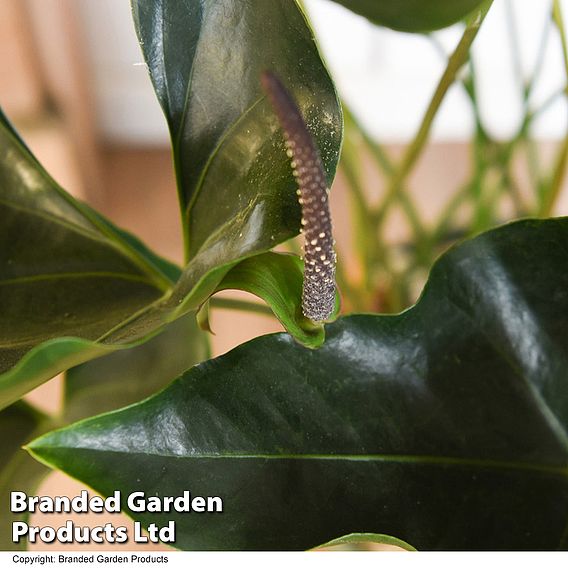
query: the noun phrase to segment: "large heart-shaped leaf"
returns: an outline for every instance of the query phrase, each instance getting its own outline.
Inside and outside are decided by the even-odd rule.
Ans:
[[[260,75],[268,68],[279,75],[293,94],[319,146],[330,184],[335,172],[342,135],[341,111],[333,85],[319,56],[312,32],[295,0],[280,0],[245,2],[238,0],[205,0],[198,2],[171,0],[131,0],[136,27],[153,83],[170,128],[189,265],[183,291],[193,287],[206,272],[269,249],[299,232],[300,212],[295,193],[295,184],[276,117],[261,90]]]
[[[333,0],[338,3],[378,24],[392,28],[396,30],[408,32],[420,32],[429,31],[446,27],[462,19],[487,0],[354,0]]]
[[[25,549],[24,543],[12,543],[12,523],[16,521],[26,521],[29,515],[25,513],[10,513],[10,491],[22,491],[32,495],[42,480],[51,470],[34,459],[20,448],[32,438],[40,434],[49,421],[48,417],[44,415],[24,402],[20,401],[0,411],[0,434],[2,441],[0,445],[0,499],[3,509],[0,519],[0,550],[10,550]]]
[[[134,514],[145,523],[177,521],[177,546],[186,549],[307,549],[343,534],[368,532],[391,535],[422,549],[568,549],[568,219],[519,222],[489,232],[449,251],[435,266],[418,305],[398,316],[353,315],[328,326],[326,344],[317,351],[302,348],[284,333],[258,338],[215,360],[196,366],[164,391],[141,404],[77,424],[35,440],[29,448],[40,460],[81,480],[102,493],[144,491],[148,495],[220,495],[224,500],[224,514]]]

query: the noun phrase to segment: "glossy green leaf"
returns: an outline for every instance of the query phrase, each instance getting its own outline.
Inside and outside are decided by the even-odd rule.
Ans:
[[[135,403],[159,391],[184,371],[209,357],[210,353],[207,335],[198,328],[194,313],[190,313],[167,326],[163,332],[141,345],[128,350],[122,350],[75,367],[67,372],[65,382],[64,417],[66,422],[74,421]]]
[[[28,514],[10,512],[10,491],[22,491],[32,495],[44,477],[50,473],[50,469],[32,458],[22,447],[27,442],[32,438],[40,434],[48,418],[26,403],[20,401],[0,412],[0,436],[2,440],[0,447],[0,502],[3,508],[0,518],[0,551],[25,549],[25,543],[12,543],[12,523],[16,521],[26,521]]]
[[[362,545],[373,544],[395,546],[408,551],[416,551],[416,549],[407,543],[391,536],[387,535],[372,533],[351,533],[351,534],[340,537],[326,543],[317,547],[317,549],[323,549],[332,547],[345,546]]]
[[[430,31],[446,27],[466,17],[476,8],[487,2],[483,0],[348,0],[333,0],[336,2],[380,25],[407,32],[419,32]]]
[[[324,325],[314,323],[303,315],[302,306],[303,262],[295,255],[269,252],[245,260],[240,263],[228,273],[217,287],[216,291],[235,289],[245,291],[255,295],[264,300],[269,306],[288,332],[293,335],[295,339],[307,347],[315,348],[321,346],[325,338]],[[337,297],[336,306],[336,316],[339,310],[339,297]]]
[[[172,285],[172,267],[164,261],[160,261],[138,241],[115,228],[112,224],[66,193],[54,182],[22,143],[4,116],[0,113],[0,146],[2,153],[0,164],[0,349],[0,408],[18,399],[21,395],[59,372],[109,350],[96,344],[97,339],[138,311],[162,296]]]
[[[292,92],[319,146],[330,184],[335,172],[342,136],[341,112],[333,85],[319,56],[312,32],[295,0],[272,0],[268,2],[245,2],[234,0],[204,0],[197,2],[181,2],[177,0],[131,0],[136,28],[153,83],[170,128],[188,257],[191,262],[187,270],[190,289],[208,271],[269,249],[298,233],[300,224],[300,211],[295,192],[295,184],[276,117],[261,90],[260,75],[266,68],[276,72]]]
[[[37,458],[87,483],[102,493],[144,491],[149,495],[178,495],[189,489],[194,495],[221,496],[225,501],[223,514],[135,514],[143,523],[177,521],[177,546],[184,549],[308,549],[341,535],[364,531],[391,535],[422,549],[568,549],[568,219],[520,222],[489,232],[452,249],[437,262],[418,305],[397,316],[358,315],[344,318],[326,327],[327,342],[318,350],[304,349],[284,333],[257,338],[221,357],[194,367],[161,393],[139,405],[82,422],[35,440],[29,448]]]

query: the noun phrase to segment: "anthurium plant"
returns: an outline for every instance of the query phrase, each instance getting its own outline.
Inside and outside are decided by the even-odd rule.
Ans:
[[[52,467],[62,471],[107,497],[116,492],[175,497],[189,489],[199,495],[221,495],[225,505],[222,515],[189,515],[173,512],[125,511],[142,525],[176,523],[176,547],[189,550],[307,550],[326,543],[378,542],[419,549],[568,549],[568,219],[550,218],[562,185],[568,153],[567,137],[549,168],[532,168],[530,195],[519,193],[512,162],[524,156],[537,160],[530,124],[563,90],[535,109],[529,104],[537,73],[522,86],[526,112],[518,133],[506,142],[492,138],[479,113],[471,47],[493,2],[489,0],[337,0],[340,4],[379,25],[424,35],[424,41],[437,42],[431,31],[459,22],[462,32],[414,138],[396,161],[340,103],[303,6],[293,0],[131,0],[134,23],[152,82],[169,126],[185,248],[185,262],[179,267],[153,253],[139,240],[60,188],[42,167],[4,115],[0,115],[0,305],[0,502],[4,506],[13,490],[32,493]],[[471,179],[454,194],[434,228],[424,224],[406,182],[427,142],[432,123],[450,86],[458,83],[470,98],[476,121]],[[224,306],[270,312],[286,331],[259,337],[211,360],[206,315],[218,305],[215,293],[229,289],[248,291],[263,302],[224,300]],[[360,270],[354,275],[343,269],[341,243],[334,244],[328,196],[340,160],[353,208],[354,247]],[[60,372],[65,372],[65,407],[59,416],[44,415],[22,397]],[[412,231],[412,242],[388,247],[384,239],[385,221],[394,209],[404,212]],[[373,160],[387,187],[378,204],[368,202],[361,170],[362,155]],[[547,34],[559,34],[568,70],[568,58],[560,3],[553,1]],[[13,549],[10,525],[22,515],[3,513],[0,519],[0,546]],[[418,300],[411,295],[421,274],[430,272]],[[511,218],[502,218],[503,201],[514,209]]]

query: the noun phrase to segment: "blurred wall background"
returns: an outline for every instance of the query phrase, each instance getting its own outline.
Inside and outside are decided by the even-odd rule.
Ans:
[[[153,146],[168,145],[167,130],[144,66],[133,28],[129,0],[3,0],[1,49],[3,56],[0,101],[10,113],[20,116],[36,113],[46,95],[53,97],[68,110],[74,92],[91,116],[95,130],[101,141],[116,143]],[[375,26],[328,0],[307,0],[306,4],[324,53],[341,93],[377,137],[392,142],[403,141],[411,137],[445,63],[431,41],[421,35],[403,34]],[[537,61],[541,36],[550,12],[550,0],[496,0],[475,45],[474,56],[479,72],[484,117],[495,134],[509,135],[518,124],[521,101],[507,11],[512,10],[520,46],[519,60],[522,78],[528,77]],[[439,141],[466,140],[472,129],[471,112],[463,94],[457,86],[448,97],[434,129],[433,138]],[[563,85],[563,65],[558,35],[550,34],[542,62],[535,103]],[[563,137],[566,118],[565,106],[558,101],[538,122],[537,131],[542,138]],[[459,39],[460,27],[455,26],[434,34],[448,52]],[[568,0],[562,0],[567,12]]]
[[[329,0],[307,0],[306,4],[322,48],[341,93],[380,139],[395,142],[404,141],[412,136],[445,64],[431,41],[419,35],[397,33],[374,25]],[[167,130],[146,75],[132,26],[128,0],[74,0],[85,32],[84,37],[100,129],[105,138],[115,141],[140,144],[167,143]],[[484,117],[494,133],[503,136],[512,134],[520,119],[521,99],[513,48],[510,38],[509,10],[513,12],[520,48],[519,58],[523,78],[528,78],[536,63],[542,34],[550,13],[550,0],[496,0],[475,44],[474,55],[482,80],[480,88]],[[456,86],[448,97],[434,129],[434,140],[466,140],[472,132],[473,123],[466,96]],[[555,34],[550,34],[533,103],[537,104],[550,93],[564,86],[563,64],[559,39]],[[537,133],[544,138],[563,137],[567,110],[560,100],[538,122]],[[460,25],[434,34],[447,51],[454,47],[460,37]]]

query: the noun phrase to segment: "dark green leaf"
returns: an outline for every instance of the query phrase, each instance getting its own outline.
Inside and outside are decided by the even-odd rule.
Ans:
[[[42,479],[50,472],[49,468],[35,460],[25,451],[21,447],[32,438],[40,434],[47,418],[29,405],[21,401],[0,411],[0,436],[2,440],[0,447],[0,502],[2,506],[2,513],[0,517],[0,550],[21,550],[25,548],[25,544],[16,544],[12,542],[12,523],[16,521],[26,521],[28,514],[10,513],[10,491],[22,491],[31,495],[39,485]]]
[[[0,113],[0,147],[2,151],[0,168],[0,408],[9,404],[26,392],[64,369],[105,352],[95,341],[118,324],[162,296],[172,285],[169,275],[171,268],[152,254],[133,238],[129,238],[89,208],[73,199],[54,182],[22,143],[4,116]]]
[[[150,74],[170,128],[188,256],[191,261],[187,276],[191,289],[207,271],[269,249],[299,232],[300,212],[295,193],[295,184],[276,117],[261,90],[260,75],[266,68],[276,72],[294,95],[319,146],[330,183],[334,176],[342,136],[341,113],[334,87],[319,56],[311,31],[294,0],[245,2],[234,0],[205,0],[198,2],[171,0],[132,0],[135,23]]]
[[[128,350],[122,350],[73,368],[67,372],[65,384],[65,421],[70,422],[129,405],[154,394],[190,367],[210,357],[208,341],[205,333],[198,329],[194,313],[190,313],[167,326],[163,332],[141,345]]]
[[[121,240],[128,246],[144,258],[144,260],[164,278],[168,285],[175,284],[179,278],[182,272],[179,266],[161,257],[149,248],[136,236],[116,226],[96,211],[85,204],[81,204],[84,209],[104,227],[106,231],[115,238]]]
[[[353,0],[333,0],[338,3],[378,24],[401,31],[410,32],[416,32],[429,31],[446,27],[464,18],[485,1],[483,0]]]
[[[321,350],[304,349],[284,333],[258,338],[217,359],[196,366],[160,394],[136,406],[80,423],[33,441],[30,449],[38,458],[91,485],[101,493],[143,491],[150,495],[177,495],[188,489],[195,495],[221,495],[225,501],[223,514],[135,515],[145,523],[177,520],[177,546],[186,549],[308,549],[339,535],[365,531],[393,535],[421,549],[568,549],[568,219],[518,222],[490,232],[451,250],[435,265],[422,298],[415,307],[397,316],[351,316],[327,326],[327,339]]]

